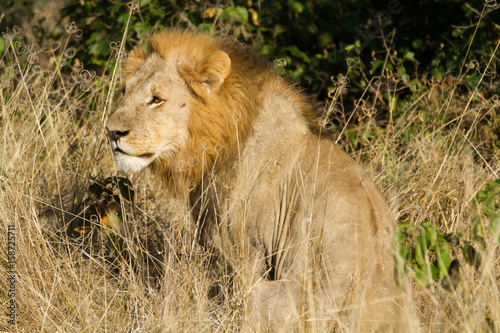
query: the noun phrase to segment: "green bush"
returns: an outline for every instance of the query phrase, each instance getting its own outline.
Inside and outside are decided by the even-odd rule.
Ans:
[[[350,72],[351,83],[362,88],[368,76],[380,75],[384,65],[403,76],[417,76],[427,73],[438,76],[467,70],[462,65],[473,60],[480,66],[484,67],[499,36],[499,31],[495,22],[500,22],[500,9],[492,4],[464,3],[459,0],[428,1],[424,0],[407,2],[392,0],[379,4],[364,0],[346,1],[321,0],[304,2],[295,0],[263,1],[233,1],[227,6],[215,1],[195,2],[184,0],[175,1],[145,0],[131,2],[119,0],[85,0],[72,2],[61,11],[61,21],[74,23],[82,30],[84,42],[77,45],[80,59],[90,69],[101,71],[109,60],[112,52],[111,42],[120,42],[127,26],[126,50],[145,39],[152,33],[166,27],[178,26],[212,32],[230,33],[272,59],[284,59],[286,63],[284,72],[299,81],[310,91],[324,98],[332,86],[331,77],[348,71],[347,58],[354,57],[360,59],[359,68]],[[27,0],[22,8],[12,0],[0,6],[7,14],[0,24],[0,32],[27,18],[26,9],[39,10],[44,4],[36,0]],[[58,39],[65,32],[57,29],[50,32],[36,26],[34,30],[41,39]],[[470,73],[472,78],[465,81],[473,86],[472,79],[476,73]],[[468,51],[471,40],[474,40],[472,51]],[[129,20],[129,9],[135,10]]]
[[[478,212],[477,216],[473,217],[468,232],[471,241],[461,239],[465,236],[460,233],[455,233],[444,235],[439,232],[431,223],[426,221],[414,226],[406,222],[401,223],[394,234],[392,247],[395,264],[395,278],[402,285],[405,276],[408,272],[417,285],[428,287],[437,283],[449,288],[457,283],[459,276],[457,259],[452,260],[452,253],[459,248],[463,255],[466,263],[476,269],[480,269],[482,255],[487,251],[489,243],[497,247],[500,243],[500,178],[485,185],[484,189],[478,192],[473,201],[473,206]]]

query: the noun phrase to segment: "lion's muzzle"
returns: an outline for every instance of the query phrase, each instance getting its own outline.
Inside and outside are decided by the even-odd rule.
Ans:
[[[118,169],[125,171],[138,171],[150,164],[153,159],[153,153],[135,154],[128,149],[126,144],[120,144],[120,141],[125,138],[129,135],[130,131],[126,131],[110,130],[107,126],[106,128],[111,148],[111,149],[115,157],[115,161]]]

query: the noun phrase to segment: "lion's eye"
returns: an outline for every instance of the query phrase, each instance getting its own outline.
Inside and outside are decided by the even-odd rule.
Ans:
[[[152,100],[148,103],[148,105],[157,104],[158,104],[162,102],[163,102],[163,98],[162,100],[161,98],[157,96],[153,96]]]

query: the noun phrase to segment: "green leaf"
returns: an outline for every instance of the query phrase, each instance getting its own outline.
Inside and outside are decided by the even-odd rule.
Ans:
[[[139,39],[144,39],[149,33],[151,29],[149,22],[138,22],[133,25],[133,30],[136,32]]]
[[[361,44],[360,40],[355,40],[357,41],[353,44],[348,45],[344,48],[346,52],[350,53],[353,49],[359,50],[361,48]]]
[[[417,236],[417,240],[415,246],[414,259],[418,266],[423,267],[424,267],[426,262],[425,258],[427,253],[427,244],[426,239],[424,235]]]
[[[429,286],[429,281],[427,268],[426,270],[425,267],[421,267],[420,265],[415,265],[414,263],[410,272],[410,276],[414,279],[415,283],[420,286],[425,286],[425,287]]]
[[[423,44],[422,40],[418,38],[412,41],[412,44],[413,48],[417,49],[417,50],[421,48]]]
[[[352,130],[348,130],[345,132],[347,137],[348,137],[351,142],[351,143],[356,144],[357,135],[357,131]]]
[[[393,246],[397,246],[399,248],[402,244],[405,238],[403,233],[407,233],[407,230],[410,226],[408,222],[403,222],[399,224],[396,229],[393,238]]]
[[[489,198],[489,191],[483,190],[479,191],[478,192],[476,195],[476,199],[477,203],[480,203],[484,201],[488,198]]]
[[[377,70],[384,62],[385,61],[379,60],[374,60],[376,61],[372,61],[371,64],[370,74],[374,74]]]
[[[437,67],[435,71],[436,71],[435,73],[440,80],[444,75],[445,73],[445,67],[441,65]]]
[[[438,278],[438,269],[434,263],[430,264],[430,262],[427,266],[428,272],[428,284],[430,285],[432,281],[436,281]]]
[[[414,57],[415,55],[416,54],[410,51],[408,51],[403,55],[404,59],[415,62],[417,60]]]
[[[457,29],[459,28],[455,29],[454,29],[452,33],[452,36],[455,37],[463,37],[462,34],[463,34],[463,30],[461,29]]]
[[[224,9],[224,11],[227,15],[231,21],[242,24],[247,22],[248,20],[248,12],[246,8],[244,7],[239,6],[237,7],[229,6]]]
[[[486,246],[484,237],[483,232],[483,225],[482,220],[480,216],[476,216],[472,221],[470,226],[471,230],[471,235],[474,242],[480,249],[484,251]]]
[[[293,12],[298,14],[303,12],[305,8],[304,3],[303,5],[302,1],[290,0],[289,4],[290,6],[290,8]]]
[[[423,229],[424,234],[426,238],[427,248],[435,249],[436,247],[438,235],[437,237],[437,231],[431,223],[427,221],[424,221],[418,226]]]
[[[490,182],[485,185],[485,189],[489,191],[500,191],[500,178],[495,180],[491,182]]]
[[[206,33],[211,33],[215,31],[214,25],[210,23],[201,23],[203,24],[199,24],[197,28],[199,32],[200,31]]]
[[[117,20],[119,24],[124,26],[127,22],[129,18],[129,14],[127,11],[126,13],[122,13],[118,18]]]
[[[436,261],[438,270],[438,281],[441,282],[442,280],[448,273],[449,268],[452,261],[451,256],[451,250],[449,245],[442,234],[439,234],[438,237],[437,246],[435,249],[436,257],[437,257]]]
[[[307,54],[299,50],[297,46],[291,46],[286,48],[292,55],[296,57],[301,58],[304,62],[309,63],[311,62],[309,56],[308,58]]]
[[[5,40],[2,38],[0,38],[0,55],[2,55],[5,49]]]
[[[489,225],[490,231],[493,238],[499,245],[500,243],[500,214],[496,213],[498,214],[496,214],[490,218]]]

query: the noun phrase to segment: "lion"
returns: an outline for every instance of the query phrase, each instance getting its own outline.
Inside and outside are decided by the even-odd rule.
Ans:
[[[306,97],[286,78],[279,77],[268,62],[232,38],[181,30],[168,30],[152,35],[146,50],[135,46],[123,63],[124,84],[121,89],[121,98],[107,121],[106,128],[118,171],[134,172],[147,168],[160,179],[169,196],[188,201],[198,240],[204,248],[215,253],[236,272],[248,288],[248,297],[245,327],[251,330],[292,331],[298,327],[355,331],[403,331],[406,315],[400,291],[393,280],[393,263],[389,253],[394,220],[383,196],[360,166],[334,142],[318,121],[321,116]]]

